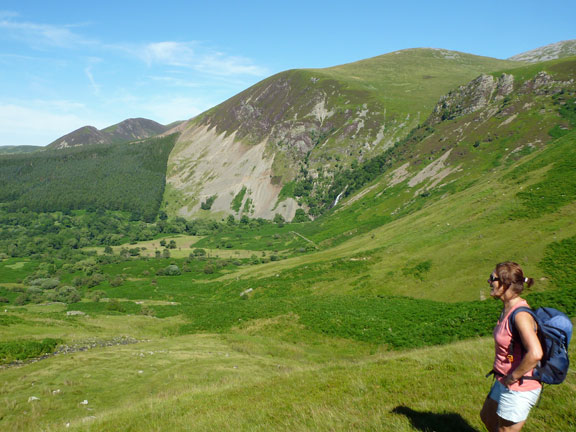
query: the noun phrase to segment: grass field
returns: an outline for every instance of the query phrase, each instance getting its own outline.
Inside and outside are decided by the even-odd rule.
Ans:
[[[491,382],[483,376],[491,367],[492,341],[486,337],[443,346],[400,352],[385,352],[377,346],[302,332],[292,317],[254,322],[249,327],[238,327],[226,334],[201,334],[181,336],[163,336],[164,331],[178,321],[141,317],[76,318],[72,320],[56,318],[56,313],[29,310],[35,321],[46,313],[72,337],[80,339],[98,335],[99,339],[119,334],[131,335],[142,342],[54,356],[40,362],[2,370],[0,420],[3,430],[22,430],[167,431],[188,430],[209,431],[217,429],[230,431],[313,430],[481,431],[478,413]],[[576,408],[576,374],[572,370],[565,384],[546,389],[540,405],[534,412],[525,430],[569,431],[576,427],[572,413]]]

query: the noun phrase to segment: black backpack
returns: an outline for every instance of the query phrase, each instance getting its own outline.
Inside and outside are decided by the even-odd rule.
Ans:
[[[532,315],[538,326],[537,334],[543,350],[543,356],[541,360],[534,370],[532,377],[526,376],[522,378],[536,380],[548,384],[560,384],[565,380],[569,366],[568,348],[572,333],[573,326],[569,318],[563,313],[553,308],[548,308],[544,307],[533,310],[527,307],[518,307],[511,315],[509,319],[510,328],[512,332],[512,342],[509,348],[509,354],[513,356],[513,350],[514,340],[520,341],[517,329],[514,326],[515,315],[519,312],[527,312]]]

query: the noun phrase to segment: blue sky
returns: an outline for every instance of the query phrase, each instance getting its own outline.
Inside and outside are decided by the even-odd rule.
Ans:
[[[443,48],[503,59],[550,43],[576,38],[576,2],[571,0],[483,2],[437,1],[390,2],[386,1],[245,1],[116,1],[100,0],[96,2],[3,0],[0,4],[0,145],[45,145],[80,126],[91,125],[102,128],[132,117],[145,117],[164,124],[193,117],[270,75],[289,69],[327,67],[359,60],[406,48],[425,47]]]

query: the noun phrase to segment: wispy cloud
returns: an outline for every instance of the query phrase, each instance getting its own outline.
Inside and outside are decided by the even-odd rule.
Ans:
[[[153,81],[160,83],[165,84],[172,87],[177,87],[198,88],[203,87],[203,84],[198,82],[184,79],[170,76],[150,76],[147,78]]]
[[[138,58],[149,66],[167,66],[192,70],[208,75],[221,76],[264,76],[268,74],[268,70],[264,67],[255,64],[253,60],[242,56],[227,54],[221,51],[213,49],[198,41],[179,42],[173,41],[163,41],[144,44],[129,44],[122,42],[105,43],[101,41],[87,38],[74,29],[82,26],[75,24],[57,26],[48,24],[29,22],[17,19],[19,15],[0,11],[0,31],[9,37],[25,43],[32,47],[39,48],[51,47],[72,49],[77,48],[90,48],[90,52],[103,54],[112,53]],[[89,68],[85,73],[92,83],[94,77],[90,78],[91,72]]]
[[[157,42],[146,45],[141,53],[147,64],[150,66],[154,64],[161,64],[173,66],[190,66],[198,61],[194,48],[195,43],[165,42]]]
[[[40,24],[23,21],[13,20],[14,16],[0,15],[0,29],[4,31],[7,35],[15,39],[20,40],[33,46],[50,46],[62,48],[72,48],[80,45],[93,44],[96,43],[71,30],[71,29],[77,26],[71,25],[57,26],[45,24]]]
[[[207,74],[226,76],[239,75],[265,76],[268,72],[266,68],[256,65],[250,59],[239,56],[233,56],[204,47],[200,42],[182,42],[164,41],[149,44],[139,51],[138,56],[144,60],[149,66],[156,65],[166,65],[176,67],[183,67]]]
[[[233,56],[228,56],[222,53],[216,52],[205,56],[204,56],[196,66],[197,70],[207,73],[213,73],[219,75],[244,75],[263,76],[268,73],[267,69],[253,64],[251,60],[243,57]]]
[[[84,70],[85,74],[89,81],[92,88],[94,94],[96,95],[100,95],[100,92],[101,88],[99,84],[97,84],[92,71],[94,65],[101,62],[102,60],[103,59],[93,57],[88,59],[88,66],[86,66]]]

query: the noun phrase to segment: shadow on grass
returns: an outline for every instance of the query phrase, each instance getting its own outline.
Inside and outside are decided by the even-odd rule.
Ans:
[[[411,422],[413,427],[424,432],[480,432],[471,426],[458,414],[453,413],[439,414],[428,412],[419,412],[404,406],[398,406],[392,410],[393,413],[405,415]]]

